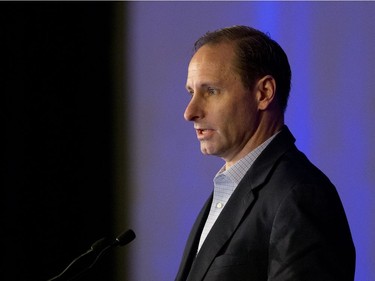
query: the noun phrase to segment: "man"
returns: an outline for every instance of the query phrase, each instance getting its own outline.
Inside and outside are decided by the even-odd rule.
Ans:
[[[185,119],[193,122],[202,153],[220,157],[226,162],[214,179],[214,191],[199,214],[188,239],[176,280],[205,281],[247,280],[256,281],[278,281],[295,280],[299,281],[354,280],[355,251],[346,217],[340,200],[335,188],[326,176],[312,164],[294,145],[295,139],[284,123],[284,116],[290,89],[291,72],[287,57],[279,45],[262,32],[245,26],[236,26],[208,33],[195,43],[195,53],[189,64],[186,88],[192,97],[184,114]]]

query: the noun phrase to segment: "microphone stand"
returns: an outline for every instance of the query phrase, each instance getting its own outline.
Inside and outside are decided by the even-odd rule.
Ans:
[[[58,275],[48,280],[49,281],[68,281],[73,280],[80,277],[84,273],[93,267],[103,254],[113,247],[126,245],[135,239],[135,234],[132,230],[128,230],[122,234],[115,239],[112,243],[108,243],[105,238],[100,239],[93,244],[90,249],[81,255],[76,258]]]

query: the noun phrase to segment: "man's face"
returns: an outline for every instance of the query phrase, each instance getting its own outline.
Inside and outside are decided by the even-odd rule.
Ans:
[[[186,109],[184,115],[185,119],[193,122],[200,145],[203,154],[219,156],[227,162],[235,162],[247,154],[246,147],[254,133],[257,127],[258,120],[258,112],[255,92],[244,87],[240,76],[235,70],[233,65],[235,57],[233,47],[228,44],[221,44],[217,45],[204,45],[197,51],[191,60],[188,69],[188,73],[186,87],[191,96],[191,100]]]

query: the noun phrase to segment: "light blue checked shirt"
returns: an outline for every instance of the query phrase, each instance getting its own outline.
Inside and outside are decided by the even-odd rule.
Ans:
[[[201,247],[212,227],[234,191],[246,173],[250,168],[257,158],[273,139],[277,135],[275,134],[244,157],[237,162],[226,171],[225,164],[216,175],[213,181],[214,185],[213,199],[210,211],[201,235],[198,250],[199,251]]]

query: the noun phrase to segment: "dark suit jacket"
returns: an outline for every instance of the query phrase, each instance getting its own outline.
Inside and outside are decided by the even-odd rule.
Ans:
[[[234,192],[212,228],[198,254],[196,255],[199,239],[211,205],[212,197],[206,202],[195,223],[188,239],[176,280],[201,281],[234,281],[238,280],[261,281],[285,281],[289,280],[304,281],[339,281],[354,280],[355,260],[355,251],[346,217],[336,189],[325,175],[312,164],[294,145],[295,139],[286,126],[282,130],[261,154],[247,173]]]

